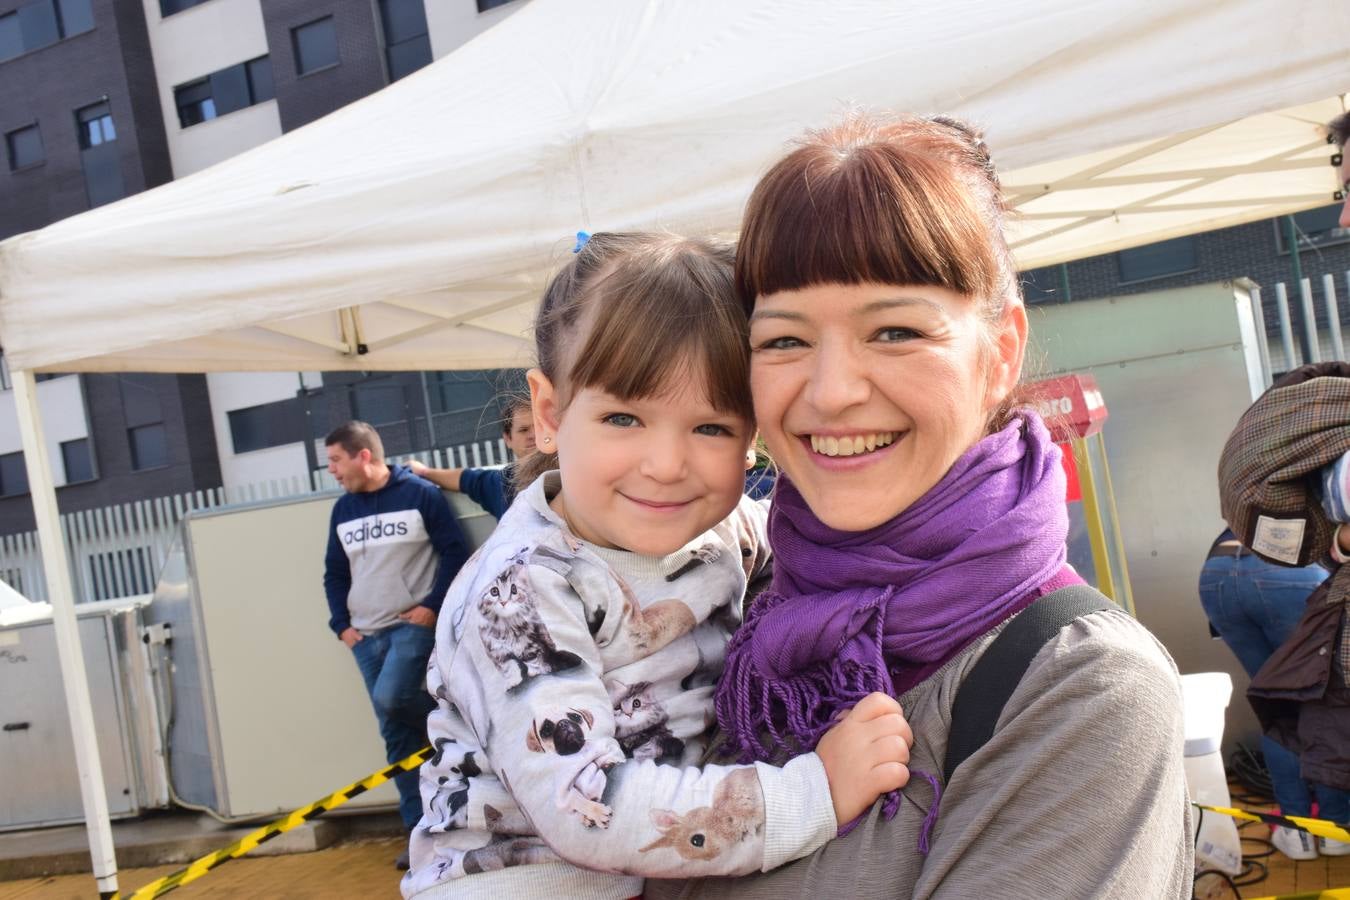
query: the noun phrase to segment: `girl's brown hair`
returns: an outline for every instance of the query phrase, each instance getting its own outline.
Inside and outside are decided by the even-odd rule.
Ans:
[[[943,287],[974,299],[986,326],[999,322],[1009,305],[1021,303],[1020,284],[1003,229],[1008,212],[988,150],[977,130],[951,117],[876,117],[856,112],[834,126],[810,132],[759,181],[748,202],[736,258],[735,283],[747,312],[761,295],[825,284],[887,284]],[[1006,401],[989,424],[996,429],[1005,421],[1012,403]],[[985,327],[985,350],[992,350],[993,328]]]
[[[701,377],[710,403],[720,411],[754,422],[749,392],[748,326],[733,285],[733,250],[730,243],[658,233],[601,233],[593,234],[548,285],[536,317],[534,329],[538,366],[554,385],[564,409],[578,390],[598,388],[621,399],[647,398],[661,394],[682,378]],[[524,486],[557,463],[555,454],[536,452],[521,463],[516,482]]]

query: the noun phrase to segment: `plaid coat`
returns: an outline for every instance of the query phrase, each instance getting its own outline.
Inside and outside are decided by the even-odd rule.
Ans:
[[[1300,367],[1282,378],[1245,411],[1224,447],[1218,470],[1222,514],[1242,543],[1273,563],[1302,567],[1327,557],[1336,526],[1324,514],[1315,487],[1320,470],[1350,450],[1350,364],[1334,363]]]
[[[1343,624],[1350,592],[1350,565],[1339,569],[1328,557],[1337,524],[1327,520],[1315,488],[1320,470],[1350,450],[1350,364],[1334,363],[1305,366],[1284,376],[1245,412],[1226,444],[1218,469],[1222,514],[1242,543],[1272,562],[1299,567],[1321,560],[1334,574],[1313,595],[1294,635],[1272,655],[1252,681],[1247,695],[1268,736],[1299,753],[1304,777],[1317,783],[1350,790],[1350,638]]]

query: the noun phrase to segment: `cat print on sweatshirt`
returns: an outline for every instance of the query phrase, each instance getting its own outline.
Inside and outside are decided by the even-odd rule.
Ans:
[[[643,853],[667,847],[686,860],[712,860],[735,844],[761,831],[764,821],[764,803],[758,776],[753,768],[735,769],[716,786],[712,804],[690,810],[682,814],[660,809],[650,811],[652,820],[661,832],[661,836],[639,850]]]
[[[560,857],[538,837],[523,837],[495,834],[486,846],[464,852],[462,866],[465,874],[476,874],[500,870],[509,867],[557,861]]]
[[[606,686],[612,705],[616,737],[626,756],[636,760],[652,759],[661,762],[677,762],[682,757],[685,747],[684,742],[675,737],[667,727],[668,715],[657,698],[650,682],[638,682],[629,686],[618,680],[606,681]]]
[[[667,582],[672,582],[689,573],[714,562],[721,558],[723,550],[714,544],[708,544],[689,551],[689,558],[680,568],[665,577]]]
[[[468,779],[482,776],[482,771],[476,762],[476,751],[468,751],[449,767],[449,773],[436,777],[436,790],[426,807],[424,821],[428,823],[424,828],[425,833],[442,833],[467,826],[469,790]],[[440,769],[447,753],[452,753],[459,748],[448,739],[439,738],[434,742],[435,752],[429,763],[431,769]]]
[[[447,776],[438,776],[436,790],[426,807],[423,831],[429,834],[443,833],[456,829],[463,828],[467,826],[469,790],[467,782],[452,779]]]
[[[485,825],[488,831],[494,834],[505,835],[529,836],[533,834],[533,827],[524,814],[518,809],[512,808],[502,811],[490,804],[485,804],[483,809]]]
[[[572,669],[582,664],[581,658],[569,652],[558,650],[540,618],[529,586],[525,560],[518,554],[507,568],[496,576],[479,597],[478,608],[481,620],[480,637],[486,654],[508,683],[508,690],[519,688],[532,678]]]

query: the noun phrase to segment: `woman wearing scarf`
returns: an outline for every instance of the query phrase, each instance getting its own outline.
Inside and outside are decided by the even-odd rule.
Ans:
[[[1036,599],[1082,581],[1065,562],[1065,482],[1058,451],[1037,415],[1012,403],[1027,338],[1027,319],[1003,229],[1006,208],[985,145],[968,126],[948,118],[879,120],[859,116],[809,136],[762,179],[749,201],[736,262],[736,278],[751,317],[752,383],[760,433],[780,468],[768,531],[775,551],[774,581],[753,603],[730,647],[716,708],[728,756],[777,761],[816,741],[839,713],[875,689],[898,697],[915,732],[909,787],[879,804],[814,855],[768,873],[728,881],[648,882],[646,897],[1069,898],[1183,898],[1191,896],[1191,832],[1183,770],[1180,692],[1175,666],[1162,646],[1130,616],[1115,607],[1080,617],[1054,634],[1032,659],[986,742],[942,783],[953,696],[999,629]]]

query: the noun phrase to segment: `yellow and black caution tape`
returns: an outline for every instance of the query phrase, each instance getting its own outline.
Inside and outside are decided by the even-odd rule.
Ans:
[[[1295,816],[1288,816],[1230,808],[1208,806],[1203,804],[1193,803],[1192,805],[1202,810],[1248,821],[1257,821],[1296,829],[1316,836],[1344,842],[1350,842],[1350,832],[1334,821]]]
[[[252,832],[230,845],[194,861],[185,867],[140,888],[130,895],[126,900],[147,900],[158,897],[199,878],[228,861],[244,855],[263,843],[318,817],[403,772],[416,769],[433,755],[432,748],[426,747],[410,756],[289,814]],[[114,894],[112,900],[119,900],[120,895]]]

